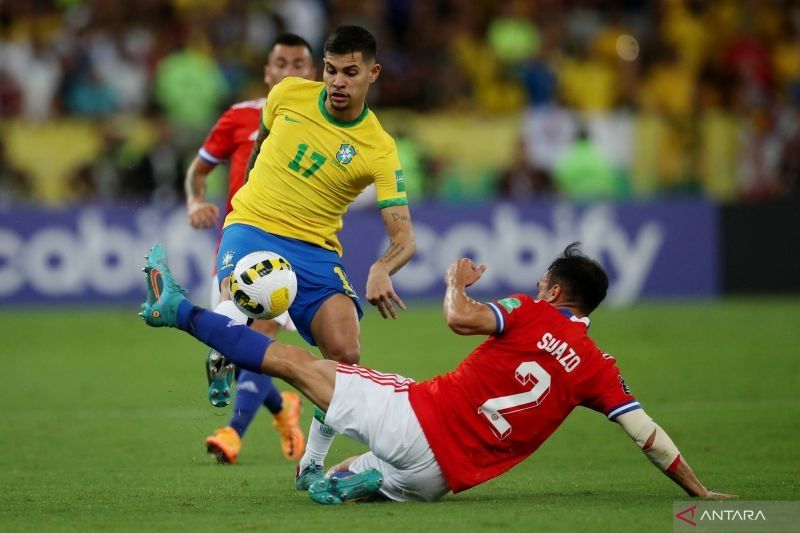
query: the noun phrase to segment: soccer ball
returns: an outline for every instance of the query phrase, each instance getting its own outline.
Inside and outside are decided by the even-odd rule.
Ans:
[[[296,275],[288,261],[276,253],[263,251],[248,254],[238,261],[230,278],[230,292],[235,305],[247,316],[254,319],[272,319],[288,310],[296,296],[297,288],[297,282]]]

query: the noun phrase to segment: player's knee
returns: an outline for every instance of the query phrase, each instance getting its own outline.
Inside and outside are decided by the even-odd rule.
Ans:
[[[327,346],[324,351],[325,358],[346,364],[358,364],[360,360],[360,346],[358,342],[352,343],[341,342],[339,343],[335,343],[331,346]]]
[[[349,364],[351,365],[360,363],[360,354],[359,350],[354,352],[345,352],[338,358],[334,360],[345,364]]]

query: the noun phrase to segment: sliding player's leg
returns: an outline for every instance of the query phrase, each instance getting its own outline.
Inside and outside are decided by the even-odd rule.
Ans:
[[[371,451],[337,465],[329,476],[313,484],[309,490],[310,497],[318,503],[333,504],[353,498],[364,497],[374,485],[375,471],[380,472],[380,493],[386,498],[396,501],[431,501],[441,498],[449,489],[408,399],[408,390],[413,381],[398,375],[382,373],[363,367],[338,365],[334,392],[325,420],[337,432],[366,444]],[[368,402],[370,409],[362,408]]]
[[[185,331],[211,348],[226,354],[232,363],[245,370],[266,374],[282,379],[299,390],[321,409],[326,410],[332,398],[336,375],[336,362],[320,360],[305,350],[277,342],[244,325],[233,322],[227,317],[195,306],[185,298],[186,292],[173,278],[166,262],[163,249],[157,244],[149,252],[145,269],[147,289],[147,300],[142,306],[140,315],[147,324],[153,327],[172,327]]]

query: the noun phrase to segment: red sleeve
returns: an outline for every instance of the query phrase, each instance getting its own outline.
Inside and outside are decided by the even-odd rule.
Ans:
[[[532,313],[537,314],[541,311],[537,302],[527,294],[517,293],[494,302],[490,302],[486,304],[494,313],[497,325],[495,335],[500,335],[512,329],[517,324],[523,321],[535,319]]]
[[[229,109],[220,117],[208,135],[198,153],[199,157],[208,164],[215,165],[219,164],[229,158],[236,148],[236,144],[234,134],[237,124],[233,116],[232,109]]]
[[[627,386],[619,370],[612,360],[603,362],[609,363],[591,379],[594,384],[594,394],[583,404],[587,407],[605,414],[609,420],[614,421],[619,415],[642,408]],[[612,357],[604,353],[604,357],[610,358]]]

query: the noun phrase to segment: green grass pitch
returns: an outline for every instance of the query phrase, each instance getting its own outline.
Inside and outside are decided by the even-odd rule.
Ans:
[[[247,434],[239,465],[216,465],[201,443],[213,429],[227,423],[231,408],[214,409],[205,401],[204,348],[182,332],[149,329],[135,316],[136,310],[60,310],[46,314],[29,310],[0,312],[4,380],[0,465],[0,529],[7,531],[101,530],[264,531],[356,530],[361,531],[670,531],[672,502],[686,496],[648,462],[623,432],[599,414],[578,408],[557,433],[517,469],[484,485],[434,504],[375,504],[320,507],[293,489],[293,465],[283,459],[267,412],[261,413]],[[650,415],[669,432],[702,481],[714,489],[736,493],[748,500],[800,500],[800,330],[796,326],[800,299],[744,299],[707,303],[655,303],[595,313],[591,334],[603,349],[616,355],[627,381]],[[361,326],[364,365],[420,379],[451,369],[481,339],[457,337],[445,328],[439,307],[415,304],[396,321],[384,321],[370,308]],[[339,437],[328,459],[332,463],[363,448]],[[297,335],[284,335],[284,339],[301,345]],[[305,402],[304,429],[312,411]]]

